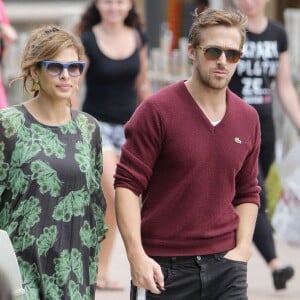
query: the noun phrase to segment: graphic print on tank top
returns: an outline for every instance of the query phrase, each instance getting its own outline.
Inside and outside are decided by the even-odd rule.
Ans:
[[[247,31],[247,38],[243,48],[243,55],[238,65],[235,73],[230,83],[230,87],[234,91],[246,102],[252,105],[270,104],[272,101],[272,94],[271,85],[276,76],[278,71],[280,54],[287,50],[287,39],[285,31],[280,24],[269,21],[268,25],[263,33],[257,34]]]
[[[246,41],[243,51],[243,58],[237,67],[237,74],[244,78],[241,79],[242,88],[241,92],[245,101],[250,104],[264,104],[272,102],[271,88],[270,90],[271,81],[276,75],[279,64],[278,60],[279,58],[278,45],[277,41]]]

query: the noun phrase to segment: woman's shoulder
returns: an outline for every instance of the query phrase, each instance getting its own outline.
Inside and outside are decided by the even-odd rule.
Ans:
[[[13,118],[17,116],[18,115],[23,116],[24,114],[22,107],[22,104],[14,104],[16,105],[12,105],[5,108],[2,108],[0,111],[0,120],[4,120]]]
[[[91,124],[91,123],[97,125],[99,124],[95,117],[94,117],[88,113],[81,110],[72,110],[73,119],[76,120],[85,120],[85,122]]]
[[[136,34],[139,40],[138,41],[138,48],[142,48],[143,47],[148,43],[148,39],[146,33],[141,29],[135,29]]]
[[[0,110],[0,131],[4,130],[3,131],[4,135],[8,138],[16,134],[18,131],[25,123],[26,114],[24,113],[22,105],[14,105]]]
[[[268,27],[267,27],[269,31],[276,32],[278,32],[280,34],[286,34],[286,31],[284,25],[282,24],[277,21],[272,20],[268,20]]]

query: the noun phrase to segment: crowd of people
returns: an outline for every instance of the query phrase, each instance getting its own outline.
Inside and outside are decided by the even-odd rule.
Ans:
[[[121,233],[131,270],[131,300],[170,299],[191,300],[203,295],[209,299],[247,299],[247,265],[252,253],[252,241],[268,264],[276,291],[286,288],[295,271],[292,265],[286,265],[278,256],[271,226],[267,212],[266,178],[275,159],[275,145],[276,137],[273,112],[274,101],[272,83],[275,82],[279,101],[298,132],[300,132],[300,102],[290,75],[287,36],[283,26],[266,18],[267,0],[232,0],[235,9],[227,10],[209,8],[209,1],[195,1],[199,8],[194,11],[188,37],[188,58],[192,66],[191,76],[153,92],[148,75],[148,45],[144,25],[133,0],[90,0],[73,32],[56,25],[45,25],[31,31],[21,57],[21,73],[10,82],[20,81],[29,98],[23,103],[9,105],[0,79],[0,228],[9,234],[21,271],[26,299],[94,299],[96,291],[119,291],[125,288],[111,276],[111,257],[117,231]],[[4,55],[18,35],[6,16],[4,4],[0,1],[0,18]],[[84,87],[82,100],[80,90]]]

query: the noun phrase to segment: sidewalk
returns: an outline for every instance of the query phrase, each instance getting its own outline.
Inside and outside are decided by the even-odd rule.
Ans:
[[[281,291],[275,291],[273,287],[272,279],[269,271],[265,263],[257,252],[254,248],[254,254],[248,266],[249,270],[248,277],[249,288],[248,290],[249,300],[274,300],[278,299],[285,300],[300,300],[300,248],[291,247],[282,242],[277,241],[277,250],[279,255],[285,263],[290,263],[295,267],[296,273],[294,277],[288,284],[288,288]],[[112,275],[113,279],[120,281],[126,288],[121,292],[110,292],[98,291],[96,294],[96,300],[129,300],[129,284],[130,278],[129,265],[126,256],[124,247],[119,235],[113,252]]]

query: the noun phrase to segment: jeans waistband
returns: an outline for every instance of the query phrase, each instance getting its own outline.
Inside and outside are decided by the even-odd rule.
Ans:
[[[153,256],[152,258],[159,263],[185,263],[199,261],[197,262],[202,261],[209,260],[217,258],[224,256],[224,254],[227,252],[222,252],[220,253],[212,254],[208,255],[204,255],[186,256]]]

